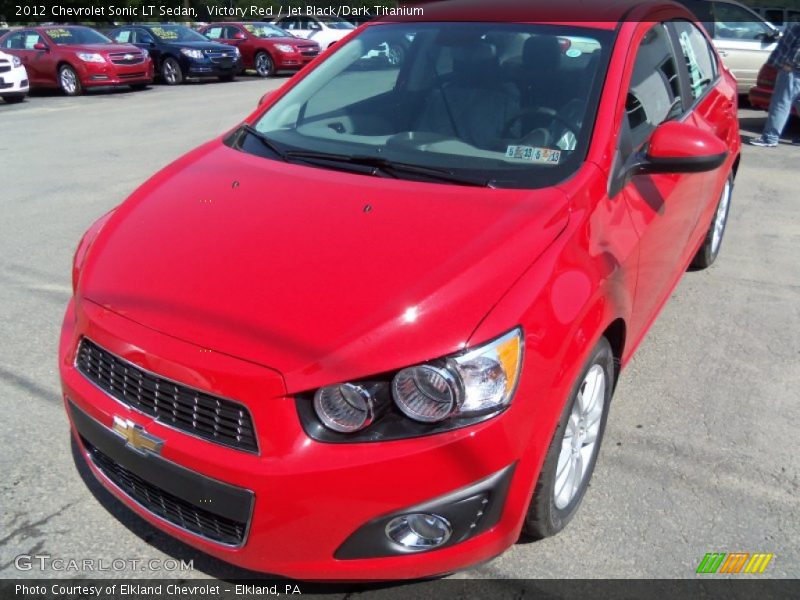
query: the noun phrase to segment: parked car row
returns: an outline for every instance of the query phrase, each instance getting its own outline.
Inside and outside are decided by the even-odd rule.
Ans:
[[[56,88],[70,96],[81,95],[87,88],[129,86],[135,89],[145,87],[157,78],[167,85],[177,85],[189,79],[212,78],[229,81],[245,70],[252,69],[261,77],[274,76],[279,71],[296,71],[320,54],[321,48],[318,42],[294,36],[273,24],[264,22],[242,23],[211,23],[198,31],[179,24],[135,24],[115,28],[103,33],[89,27],[77,25],[55,25],[26,27],[7,31],[0,36],[0,50],[8,56],[0,64],[0,97],[11,102],[22,100],[30,88]]]

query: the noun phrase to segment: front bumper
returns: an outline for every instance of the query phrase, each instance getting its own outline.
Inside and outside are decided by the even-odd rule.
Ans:
[[[252,515],[247,524],[248,531],[242,545],[216,543],[176,525],[148,510],[107,477],[90,457],[92,450],[71,418],[73,433],[98,479],[125,504],[155,526],[205,552],[244,568],[302,579],[389,579],[426,577],[456,570],[491,558],[509,547],[518,537],[540,458],[523,451],[530,440],[520,436],[509,413],[473,427],[418,439],[369,444],[323,444],[307,438],[300,424],[293,399],[285,395],[280,378],[275,372],[252,363],[208,351],[148,329],[82,299],[79,310],[71,302],[66,314],[60,343],[59,364],[67,413],[78,410],[107,430],[112,428],[115,417],[133,422],[163,442],[161,458],[204,479],[253,493]],[[94,386],[74,366],[76,346],[85,335],[115,354],[148,369],[224,397],[235,398],[250,407],[259,439],[260,454],[243,452],[205,441],[171,428],[124,405]],[[492,527],[457,544],[426,552],[374,558],[343,558],[336,552],[363,527],[386,515],[442,497],[499,473],[517,463]]]
[[[277,52],[276,57],[275,66],[276,70],[295,70],[301,68],[315,59],[319,54],[319,52],[313,55],[306,55],[300,52],[290,53],[283,53]]]
[[[148,58],[144,62],[134,65],[117,65],[110,62],[98,63],[81,62],[76,68],[83,88],[148,84],[153,82],[154,72],[152,61]]]
[[[25,67],[12,68],[8,71],[0,72],[0,96],[24,95],[28,93],[29,89],[29,81]]]
[[[234,60],[220,60],[207,58],[201,59],[187,59],[183,67],[186,76],[191,78],[214,77],[224,77],[239,74],[242,70],[242,64],[241,57]]]

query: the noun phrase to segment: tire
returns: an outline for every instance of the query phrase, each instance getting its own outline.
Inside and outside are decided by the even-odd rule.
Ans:
[[[7,103],[11,104],[20,103],[24,101],[25,97],[24,95],[16,95],[12,96],[8,95],[10,96],[2,96],[3,100]]]
[[[60,65],[58,72],[58,81],[61,91],[68,96],[77,96],[83,94],[83,88],[79,77],[74,69],[69,65]]]
[[[184,76],[180,66],[177,60],[171,57],[166,57],[161,65],[160,73],[162,78],[167,85],[178,85],[182,83],[184,79]]]
[[[275,74],[275,65],[270,55],[267,52],[261,51],[254,56],[254,67],[257,75],[264,78],[269,77],[273,77]]]
[[[709,267],[714,263],[719,253],[724,235],[728,219],[733,188],[733,177],[731,173],[726,181],[717,204],[717,208],[713,219],[702,245],[693,259],[690,268],[694,270],[701,270]]]
[[[615,366],[613,353],[607,340],[603,337],[595,347],[575,383],[553,436],[523,526],[523,533],[531,539],[540,539],[554,535],[563,530],[577,512],[592,475],[602,441],[615,381]],[[590,394],[588,405],[584,407],[578,400],[584,397],[582,393],[594,388],[592,382],[602,385],[602,389]],[[580,461],[581,466],[576,487],[569,474],[574,472],[572,467]],[[593,434],[594,442],[586,442]],[[577,438],[573,432],[584,431],[580,434]],[[577,415],[583,415],[584,420],[578,420]],[[596,404],[602,399],[602,407]]]

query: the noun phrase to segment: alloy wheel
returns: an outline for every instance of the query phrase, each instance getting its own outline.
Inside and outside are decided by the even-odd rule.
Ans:
[[[261,53],[256,57],[256,61],[255,65],[257,74],[262,77],[266,77],[269,76],[272,70],[272,63],[271,58],[266,53]]]
[[[62,88],[67,94],[71,95],[75,94],[77,87],[77,77],[73,70],[66,67],[61,69],[60,76],[60,81]]]
[[[178,73],[177,69],[179,68],[174,61],[170,60],[166,60],[164,64],[163,69],[163,76],[167,83],[171,85],[176,83],[178,79]]]
[[[559,455],[553,492],[555,506],[559,509],[564,509],[571,503],[581,488],[598,447],[597,441],[602,419],[606,392],[606,372],[600,364],[594,364],[587,372],[574,400],[572,410],[566,425]]]

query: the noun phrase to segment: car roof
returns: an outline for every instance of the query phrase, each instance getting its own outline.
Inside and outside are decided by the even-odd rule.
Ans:
[[[549,0],[495,0],[488,4],[485,0],[419,0],[406,8],[417,6],[424,11],[421,15],[379,17],[375,22],[408,21],[436,22],[447,21],[503,22],[530,23],[539,22],[544,23],[571,22],[581,26],[609,29],[615,28],[618,23],[627,19],[636,20],[643,19],[651,12],[661,7],[679,8],[686,12],[686,8],[671,0],[562,0],[555,2]]]

